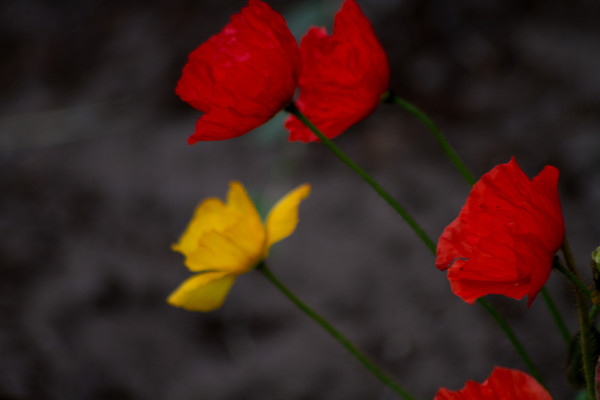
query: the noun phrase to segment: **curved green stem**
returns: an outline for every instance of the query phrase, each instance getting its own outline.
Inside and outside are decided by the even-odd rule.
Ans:
[[[581,349],[583,368],[589,399],[596,399],[595,394],[595,383],[594,378],[595,364],[593,348],[592,327],[589,319],[587,298],[579,286],[575,284],[575,292],[581,332]],[[568,269],[571,274],[581,281],[579,273],[577,268],[568,241],[565,239],[561,248]]]
[[[525,363],[528,370],[535,379],[545,386],[540,374],[520,342],[508,324],[491,304],[481,297],[477,301],[496,321],[510,341],[517,352]]]
[[[552,298],[544,286],[541,290],[541,294],[543,299],[553,318],[563,338],[568,345],[571,341],[571,337],[568,329],[566,325]]]
[[[383,198],[402,216],[432,253],[436,256],[436,245],[420,226],[376,181],[354,162],[313,124],[300,111],[293,102],[284,109],[294,115],[306,126],[339,158],[360,176]],[[500,326],[515,348],[532,374],[541,382],[539,375],[531,360],[506,321],[501,316],[492,305],[481,298],[478,304],[482,305]]]
[[[432,133],[448,157],[467,182],[472,186],[476,181],[474,176],[462,160],[458,155],[440,130],[427,115],[414,105],[392,93],[393,92],[388,92],[383,96],[382,101],[395,104],[400,106],[412,114],[424,124]]]
[[[592,298],[592,292],[583,282],[578,275],[576,275],[567,268],[559,263],[555,261],[552,266],[561,273],[575,285],[578,290],[586,297],[591,300]]]
[[[397,394],[407,400],[415,400],[415,398],[410,394],[381,369],[374,364],[371,360],[357,349],[356,346],[326,320],[310,308],[297,297],[282,283],[277,279],[263,261],[256,269],[263,273],[279,290],[299,308],[322,327],[336,340],[352,354],[360,363],[383,383],[389,387]]]
[[[310,129],[321,141],[327,147],[342,161],[346,164],[360,176],[388,203],[408,224],[430,250],[435,254],[436,248],[435,244],[420,226],[402,206],[365,171],[353,161],[338,147],[317,128],[302,114],[296,106],[292,103],[286,107],[286,110],[294,115]]]

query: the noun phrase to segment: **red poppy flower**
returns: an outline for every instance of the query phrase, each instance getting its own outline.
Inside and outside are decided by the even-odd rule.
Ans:
[[[300,92],[296,105],[307,118],[329,138],[336,137],[352,125],[367,117],[379,104],[382,94],[387,91],[389,83],[389,67],[386,55],[375,35],[370,23],[354,0],[346,0],[335,18],[333,35],[328,36],[324,28],[311,28],[303,38],[299,48],[302,58],[302,67],[299,84]],[[284,124],[290,133],[290,141],[312,142],[319,139],[295,117],[291,115]]]
[[[564,222],[557,187],[559,171],[551,166],[547,166],[531,181],[519,167],[513,157],[509,163],[498,165],[480,179],[474,186],[458,217],[444,230],[438,242],[436,265],[439,270],[448,270],[448,277],[453,292],[471,305],[477,298],[490,294],[501,294],[518,300],[527,295],[529,306],[549,277],[555,252],[560,248],[564,238]]]
[[[464,387],[458,391],[453,391],[443,388],[439,390],[434,399],[435,400],[552,400],[552,398],[545,388],[531,376],[521,371],[499,367],[495,367],[492,373],[487,380],[480,384],[474,381],[468,381]]]
[[[224,140],[242,135],[266,122],[291,102],[297,85],[300,68],[300,56],[298,47],[282,16],[260,0],[250,0],[248,5],[239,14],[232,16],[231,21],[218,34],[213,36],[191,53],[175,92],[184,100],[205,114],[197,122],[195,132],[188,140],[190,144],[204,140]]]

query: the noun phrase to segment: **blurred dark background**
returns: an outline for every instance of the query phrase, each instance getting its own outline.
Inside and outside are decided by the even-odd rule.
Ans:
[[[452,296],[445,276],[434,267],[434,258],[404,223],[379,197],[322,146],[287,142],[281,114],[262,128],[235,140],[186,145],[199,114],[177,98],[173,90],[189,52],[223,27],[246,1],[79,1],[5,0],[0,4],[0,389],[1,399],[212,399],[235,400],[282,399],[390,399],[394,396],[310,320],[303,315],[258,273],[241,276],[221,310],[207,314],[186,312],[166,305],[165,298],[188,274],[181,257],[168,248],[182,233],[197,202],[208,196],[225,197],[229,180],[241,180],[264,209],[301,182],[311,182],[314,192],[302,205],[298,231],[273,251],[269,266],[296,293],[335,324],[415,395],[431,399],[439,387],[461,388],[468,379],[484,380],[495,365],[526,368],[487,313]],[[600,244],[600,1],[358,0],[390,57],[392,89],[430,114],[477,176],[514,156],[531,177],[549,163],[561,169],[560,189],[569,238],[581,268],[587,269],[590,251]],[[381,105],[373,115],[335,140],[337,144],[374,175],[436,239],[459,211],[469,191],[426,129],[409,114],[391,105]],[[562,376],[566,348],[540,298],[527,310],[526,303],[492,297],[492,301],[510,321],[544,374],[556,399],[573,398],[573,392]],[[298,38],[312,23],[330,25],[341,1],[272,1],[268,3],[284,15]],[[553,275],[548,286],[574,333],[576,326],[573,296],[563,278]]]

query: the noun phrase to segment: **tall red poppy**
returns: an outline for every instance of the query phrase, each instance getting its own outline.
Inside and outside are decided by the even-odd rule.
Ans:
[[[452,291],[471,305],[477,298],[490,294],[501,294],[518,300],[527,295],[529,306],[549,277],[555,252],[559,249],[564,239],[564,222],[557,187],[559,171],[551,166],[547,166],[531,181],[521,170],[513,157],[508,163],[499,165],[483,176],[473,187],[469,196],[458,217],[446,227],[438,242],[436,265],[442,271],[447,269]]]
[[[300,92],[296,105],[307,118],[329,138],[336,137],[352,125],[367,117],[378,106],[382,94],[387,91],[389,83],[389,67],[386,55],[376,36],[370,23],[354,0],[346,0],[335,17],[333,34],[329,37],[324,28],[311,28],[303,38],[300,45],[300,51],[302,59],[302,67],[299,84]],[[285,126],[290,133],[289,140],[294,141],[311,142],[319,139],[295,117],[291,115],[286,121]]]
[[[282,16],[260,0],[249,0],[248,6],[242,9],[240,13],[231,17],[231,21],[217,34],[213,36],[191,53],[175,91],[185,101],[205,114],[197,121],[195,132],[188,140],[190,144],[205,140],[224,140],[242,135],[266,122],[291,102],[297,86],[300,68],[300,56],[298,47]]]
[[[434,399],[435,400],[552,400],[552,398],[545,388],[531,376],[521,371],[500,367],[495,367],[492,373],[487,380],[480,384],[474,381],[468,381],[462,390],[453,391],[443,388],[439,390]]]

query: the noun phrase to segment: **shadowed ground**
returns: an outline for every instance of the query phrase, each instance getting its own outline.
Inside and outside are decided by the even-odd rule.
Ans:
[[[4,55],[0,63],[0,382],[0,399],[217,399],[222,400],[295,399],[390,399],[394,396],[257,273],[241,276],[222,309],[208,314],[190,313],[168,306],[163,299],[189,274],[170,246],[181,235],[196,204],[207,196],[225,197],[229,180],[241,180],[264,209],[301,182],[311,182],[313,193],[302,205],[297,233],[274,248],[268,265],[304,301],[328,318],[415,395],[431,399],[439,387],[461,388],[468,379],[484,380],[495,365],[524,369],[523,364],[487,313],[454,297],[428,250],[386,204],[321,145],[288,143],[280,116],[258,130],[235,140],[186,145],[198,115],[172,92],[189,52],[226,23],[246,2],[234,0],[214,2],[164,1],[148,6],[147,2],[4,2],[0,9],[0,39]],[[359,1],[390,56],[393,90],[430,113],[477,176],[514,156],[530,177],[550,163],[561,170],[560,189],[568,235],[581,269],[587,268],[589,252],[600,243],[600,27],[600,3],[593,1],[562,2],[510,1]],[[370,117],[335,140],[337,144],[384,185],[415,217],[435,240],[458,213],[469,190],[424,127],[400,109],[384,104]],[[524,301],[490,298],[512,324],[543,373],[556,400],[574,396],[563,377],[564,345],[540,298],[528,310]],[[303,32],[312,21],[329,24],[340,2],[269,2],[289,20],[293,32]],[[574,299],[563,278],[553,275],[548,286],[574,333],[576,327]]]

